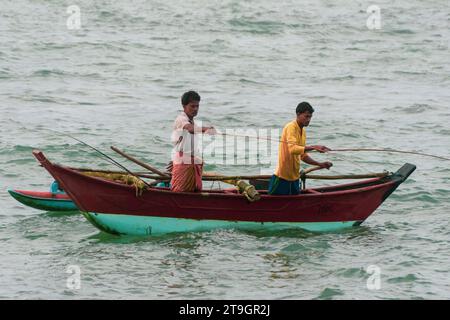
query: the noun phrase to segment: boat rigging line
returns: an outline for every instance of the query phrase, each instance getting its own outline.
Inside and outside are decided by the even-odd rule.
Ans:
[[[151,185],[137,175],[132,172],[129,170],[124,166],[109,156],[102,152],[96,148],[77,138],[72,136],[69,134],[52,129],[48,129],[50,130],[66,136],[71,138],[90,148],[98,153],[104,157],[111,163],[119,167],[124,170],[129,174],[133,176],[143,182],[147,187],[151,187]]]
[[[426,153],[414,151],[408,151],[389,148],[339,148],[335,149],[331,148],[331,152],[377,152],[396,153],[411,154],[429,157],[447,161],[450,161],[450,158],[445,157]],[[249,138],[260,140],[264,140],[276,142],[289,144],[301,146],[300,144],[293,142],[267,138],[247,135],[231,134],[229,133],[217,132],[218,135],[229,136]]]

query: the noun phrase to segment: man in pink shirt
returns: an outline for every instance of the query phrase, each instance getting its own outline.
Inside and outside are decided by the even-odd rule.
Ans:
[[[193,192],[202,190],[202,177],[203,161],[197,147],[196,134],[206,133],[211,134],[215,132],[213,127],[200,127],[195,125],[194,118],[198,113],[200,101],[200,97],[198,93],[194,91],[189,91],[184,93],[181,99],[183,110],[177,117],[174,123],[172,136],[171,140],[174,145],[174,151],[172,156],[173,166],[172,171],[171,190],[175,192]]]

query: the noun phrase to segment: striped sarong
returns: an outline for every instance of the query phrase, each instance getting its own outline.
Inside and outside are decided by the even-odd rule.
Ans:
[[[172,169],[171,190],[174,192],[197,192],[202,190],[202,176],[203,164],[174,164]]]

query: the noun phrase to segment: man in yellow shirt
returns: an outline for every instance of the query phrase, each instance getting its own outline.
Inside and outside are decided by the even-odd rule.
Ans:
[[[272,176],[269,187],[269,195],[296,195],[300,193],[300,161],[313,165],[328,169],[332,166],[332,162],[317,162],[310,157],[307,152],[314,150],[318,151],[322,153],[332,150],[322,145],[318,145],[306,146],[306,134],[305,129],[310,123],[314,110],[308,102],[301,102],[296,109],[297,118],[286,125],[283,130],[279,146],[279,154],[278,165],[275,174]]]

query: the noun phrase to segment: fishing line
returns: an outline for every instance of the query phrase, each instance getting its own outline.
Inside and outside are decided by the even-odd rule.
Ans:
[[[450,158],[445,157],[426,153],[415,151],[404,150],[400,150],[388,148],[339,148],[335,149],[331,148],[331,152],[377,152],[396,153],[411,154],[423,156],[436,158],[441,160],[450,161]],[[245,137],[251,138],[259,140],[264,140],[301,146],[300,144],[293,142],[267,138],[251,136],[247,135],[243,135],[224,133],[218,133],[217,134],[226,136]]]
[[[357,167],[358,167],[364,171],[371,172],[373,171],[369,169],[354,161],[348,159],[348,156],[341,156],[337,154],[333,153],[333,150],[327,153],[328,154],[335,157],[340,160],[350,163]]]
[[[66,133],[60,132],[56,130],[52,129],[50,129],[48,130],[54,131],[58,133],[69,137],[73,139],[90,148],[100,154],[108,160],[108,162],[109,162],[116,165],[123,169],[128,171],[124,166],[104,153],[92,146],[81,140]],[[96,155],[99,157],[101,156]]]
[[[259,137],[244,135],[233,134],[221,133],[218,132],[219,135],[230,136],[250,138],[253,138],[259,140],[264,140],[289,144],[297,145],[300,146],[300,145],[294,142],[285,141],[274,139]],[[344,157],[332,153],[333,149],[331,152],[326,152],[329,154],[343,161],[351,163],[358,167],[364,171],[366,171],[371,172],[371,171],[357,163],[347,159],[344,159]]]
[[[86,145],[88,145],[87,144],[72,136],[66,133],[62,132],[52,129],[45,128],[45,130],[52,131],[58,133],[58,134],[67,136],[73,139]],[[108,160],[106,161],[112,164],[115,165],[117,164],[113,162],[113,161],[98,154],[99,153],[97,153],[92,154],[92,155],[99,158],[103,160]],[[94,147],[88,146],[89,147],[93,149],[95,149]],[[100,151],[96,150],[94,151],[98,152]]]
[[[150,187],[150,185],[145,181],[141,178],[133,173],[124,166],[109,156],[92,146],[75,137],[74,137],[69,134],[57,131],[58,130],[51,129],[47,129],[58,133],[69,137],[75,140],[92,149],[100,154],[110,161],[109,162],[119,167],[124,170],[129,174],[135,177],[141,181],[147,186]]]
[[[424,153],[423,152],[411,151],[400,150],[388,148],[343,148],[341,149],[332,149],[332,151],[341,152],[356,152],[360,151],[367,152],[377,152],[398,153],[411,154],[430,157],[436,158],[442,160],[450,161],[450,158],[448,158],[441,156]]]

